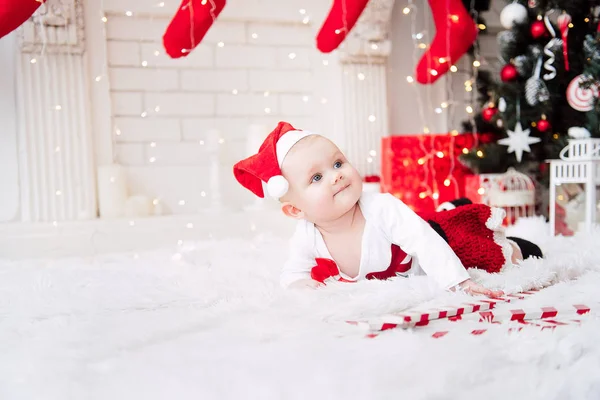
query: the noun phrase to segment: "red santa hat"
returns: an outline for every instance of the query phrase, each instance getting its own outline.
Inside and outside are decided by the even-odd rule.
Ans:
[[[266,183],[266,190],[270,197],[278,199],[285,195],[289,188],[289,183],[282,175],[281,168],[283,161],[290,150],[297,142],[304,138],[314,134],[308,131],[299,130],[295,128],[290,124],[282,121],[278,123],[277,127],[269,134],[260,147],[258,153],[236,163],[233,168],[233,173],[238,182],[259,197],[263,199],[264,195],[263,187]]]

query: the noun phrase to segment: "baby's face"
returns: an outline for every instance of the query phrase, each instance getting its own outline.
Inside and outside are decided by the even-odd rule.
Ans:
[[[359,199],[362,192],[362,180],[357,170],[349,163],[336,145],[326,138],[316,135],[311,135],[298,142],[290,151],[284,160],[282,167],[283,176],[288,180],[290,188],[283,200],[288,202],[302,211],[304,219],[315,223],[333,221],[352,209]]]

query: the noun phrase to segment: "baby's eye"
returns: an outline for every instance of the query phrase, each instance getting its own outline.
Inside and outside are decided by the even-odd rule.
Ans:
[[[317,182],[321,180],[322,179],[322,175],[320,174],[316,174],[312,177],[311,182]]]
[[[342,162],[340,161],[336,161],[334,164],[334,168],[341,168],[342,164]]]

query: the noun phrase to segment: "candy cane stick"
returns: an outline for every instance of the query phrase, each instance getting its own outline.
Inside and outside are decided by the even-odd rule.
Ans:
[[[465,315],[487,310],[493,309],[499,304],[513,302],[517,300],[521,300],[536,293],[535,291],[526,291],[494,299],[483,299],[468,303],[464,303],[457,306],[453,306],[434,308],[422,311],[418,311],[395,313],[389,314],[366,321],[346,321],[355,325],[368,326],[373,331],[381,331],[389,329],[400,328],[405,329],[417,326],[424,326],[435,320]]]

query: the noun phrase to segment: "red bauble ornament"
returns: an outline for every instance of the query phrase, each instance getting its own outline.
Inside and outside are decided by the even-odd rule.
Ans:
[[[546,119],[542,119],[537,122],[537,130],[540,132],[545,132],[549,130],[551,126],[551,124]]]
[[[548,33],[546,28],[544,22],[540,21],[536,21],[530,25],[530,31],[531,35],[534,39],[538,39],[544,36]]]
[[[502,68],[501,73],[501,78],[503,82],[508,82],[516,80],[518,76],[518,72],[515,66],[511,64],[507,64]]]
[[[494,107],[487,107],[489,108],[485,108],[482,112],[482,117],[486,122],[490,122],[491,120],[498,111],[498,108]]]

